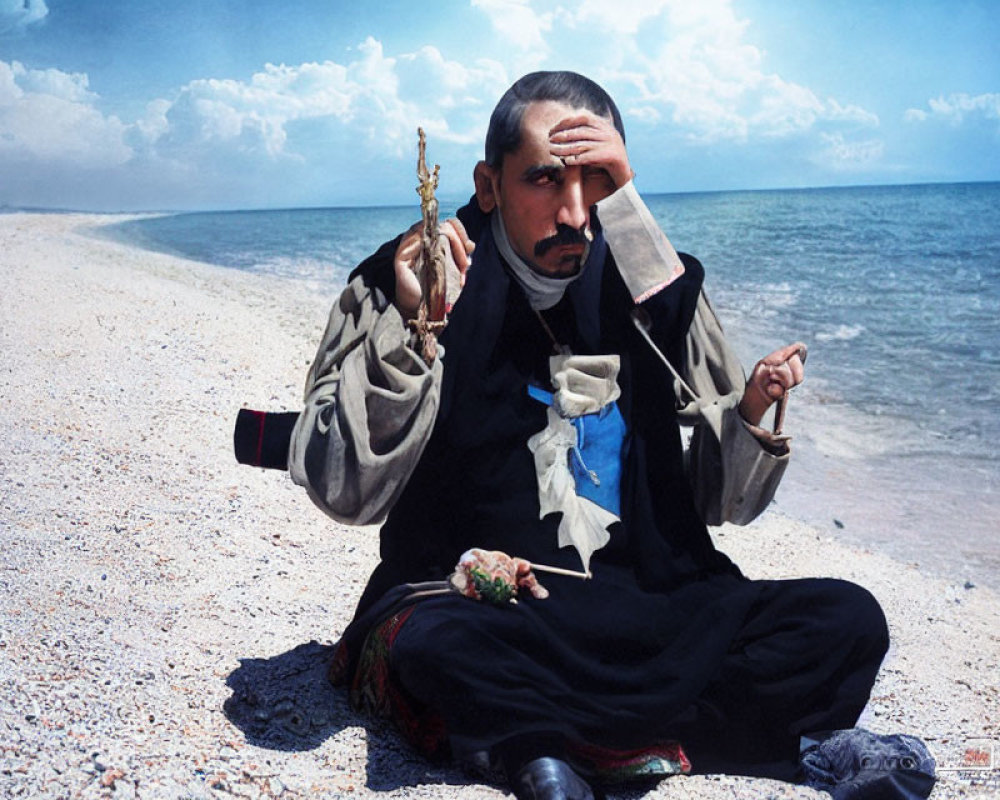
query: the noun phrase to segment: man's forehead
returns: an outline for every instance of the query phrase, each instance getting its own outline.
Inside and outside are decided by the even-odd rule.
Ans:
[[[521,131],[523,136],[530,135],[542,135],[547,139],[550,130],[561,120],[594,113],[585,108],[573,106],[561,101],[549,100],[531,101],[526,107],[521,122]]]
[[[550,131],[563,120],[581,116],[585,114],[594,114],[589,109],[573,106],[560,101],[549,100],[531,101],[526,107],[521,120],[520,139],[518,147],[509,154],[518,160],[525,159],[534,164],[540,165],[559,161],[549,154],[549,143]]]

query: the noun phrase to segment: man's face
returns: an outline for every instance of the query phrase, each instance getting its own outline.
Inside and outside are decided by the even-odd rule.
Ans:
[[[505,155],[499,172],[486,168],[490,176],[496,205],[500,209],[511,246],[518,255],[541,272],[552,275],[570,275],[578,271],[585,244],[584,232],[588,230],[591,206],[608,196],[616,189],[608,172],[600,166],[565,166],[551,151],[549,132],[562,120],[590,112],[555,101],[539,101],[528,105],[523,118],[521,144],[517,151]]]

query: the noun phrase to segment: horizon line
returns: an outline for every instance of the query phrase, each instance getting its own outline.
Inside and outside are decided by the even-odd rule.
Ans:
[[[376,203],[357,205],[319,205],[252,207],[210,207],[185,209],[181,208],[100,210],[95,209],[49,206],[22,206],[0,202],[0,214],[20,213],[59,214],[89,214],[110,216],[208,214],[215,213],[257,213],[330,210],[399,209],[410,208],[418,204],[400,203]],[[677,191],[639,191],[640,196],[676,196],[784,192],[801,192],[933,186],[946,186],[1000,184],[1000,178],[995,179],[925,181],[894,183],[833,184],[820,186],[799,186],[720,189],[697,189]],[[460,207],[469,200],[448,195],[438,198],[439,205]]]

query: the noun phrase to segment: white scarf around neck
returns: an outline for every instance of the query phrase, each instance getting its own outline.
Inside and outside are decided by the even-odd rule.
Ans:
[[[512,248],[499,209],[495,209],[491,217],[491,226],[494,239],[500,254],[509,266],[515,277],[525,292],[531,308],[539,311],[551,308],[560,301],[569,285],[581,277],[584,271],[591,247],[588,242],[581,257],[581,265],[576,274],[566,277],[554,277],[541,274],[526,263]]]

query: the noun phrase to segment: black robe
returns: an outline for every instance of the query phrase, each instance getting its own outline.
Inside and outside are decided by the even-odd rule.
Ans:
[[[611,541],[591,558],[592,580],[539,574],[551,595],[542,601],[523,594],[517,605],[498,607],[454,595],[421,600],[393,638],[389,669],[416,702],[439,713],[456,753],[489,751],[520,736],[551,735],[574,744],[626,750],[677,740],[703,757],[702,765],[787,777],[797,749],[797,726],[852,722],[863,707],[885,645],[873,642],[865,662],[865,684],[827,720],[825,702],[806,701],[844,665],[837,658],[817,671],[802,664],[820,662],[830,643],[827,629],[845,628],[843,603],[818,598],[843,589],[837,582],[819,582],[797,599],[777,582],[750,582],[714,545],[695,508],[687,477],[670,376],[628,318],[635,307],[610,254],[596,260],[545,318],[555,337],[579,354],[617,353],[621,358],[619,408],[627,424],[621,494],[621,521],[610,526]],[[474,266],[441,341],[445,348],[441,407],[429,445],[381,531],[381,557],[343,641],[349,680],[368,632],[411,594],[408,584],[446,579],[462,553],[472,547],[497,550],[543,564],[580,570],[576,549],[557,547],[558,513],[539,519],[538,483],[527,439],[546,426],[546,406],[528,396],[529,383],[548,387],[552,341],[498,255],[487,226],[478,232]],[[679,368],[704,275],[699,261],[684,255],[685,274],[643,304],[658,345]],[[747,635],[766,637],[774,627],[795,633],[779,650],[802,652],[793,658],[737,666]],[[391,246],[358,269],[391,296]],[[782,689],[787,702],[750,688],[760,674],[795,678]],[[764,625],[757,617],[778,605],[787,606],[786,618]],[[830,625],[816,624],[826,606],[837,609]],[[794,720],[786,719],[786,704],[794,708]]]

